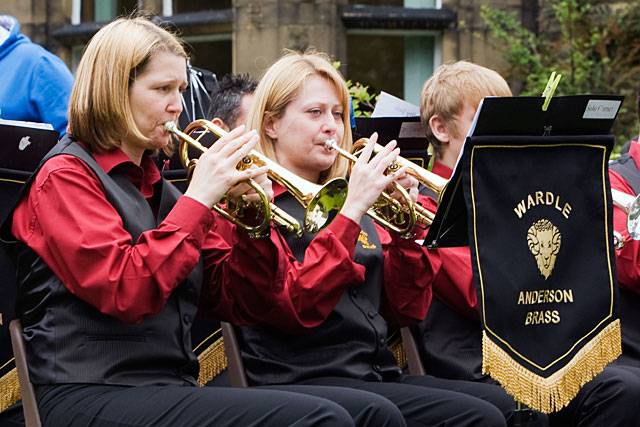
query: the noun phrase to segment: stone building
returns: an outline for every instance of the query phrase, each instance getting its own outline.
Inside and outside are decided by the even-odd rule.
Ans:
[[[119,15],[143,10],[162,16],[176,26],[189,47],[194,65],[211,70],[220,75],[230,72],[247,72],[257,78],[286,48],[299,50],[311,47],[327,52],[341,63],[341,70],[347,78],[369,85],[373,91],[384,90],[417,104],[421,85],[437,65],[443,62],[466,59],[501,70],[503,64],[489,37],[479,14],[480,5],[486,4],[515,12],[526,27],[533,28],[537,23],[538,1],[513,0],[60,0],[3,0],[0,12],[14,15],[20,20],[24,33],[64,59],[71,69],[75,69],[85,44],[100,26]]]

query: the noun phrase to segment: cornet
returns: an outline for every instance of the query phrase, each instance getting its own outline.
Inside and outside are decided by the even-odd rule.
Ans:
[[[627,215],[627,228],[630,239],[636,240],[640,240],[640,196],[636,197],[615,189],[611,189],[613,204],[623,210]],[[627,242],[620,233],[614,231],[614,245],[616,249],[621,249]]]
[[[396,183],[395,190],[400,193],[401,199],[397,200],[384,191],[367,213],[375,220],[383,226],[396,232],[405,238],[413,238],[413,230],[416,224],[422,227],[428,227],[432,222],[435,215],[420,205],[413,202],[405,189]],[[417,178],[420,182],[433,190],[440,196],[444,190],[447,181],[405,159],[398,157],[394,163],[388,167],[390,172],[400,169],[403,165],[407,167],[407,173]],[[332,138],[324,142],[326,147],[334,150],[354,163],[357,161],[357,156],[369,141],[366,137],[355,141],[352,154],[343,149]],[[383,147],[377,143],[374,147],[374,153],[379,152]]]
[[[304,230],[311,233],[315,233],[330,223],[340,210],[346,199],[347,189],[347,181],[341,178],[334,179],[323,185],[314,184],[298,176],[273,161],[256,150],[251,150],[247,156],[238,164],[238,168],[245,169],[252,165],[261,166],[267,166],[269,178],[283,186],[305,209]],[[164,125],[181,140],[180,149],[182,163],[188,168],[193,168],[194,159],[189,159],[189,144],[203,152],[207,149],[200,143],[200,139],[209,132],[220,138],[229,133],[210,121],[201,119],[194,121],[187,126],[183,132],[179,131],[175,125]],[[298,221],[269,201],[265,203],[266,195],[261,200],[260,210],[263,214],[263,218],[258,227],[268,230],[268,225],[270,220],[299,236],[303,233]],[[240,221],[238,213],[242,213],[248,203],[235,201],[236,208],[230,211],[222,208],[215,209],[226,218],[252,233],[253,226],[248,225]],[[263,192],[259,184],[250,184],[259,194]],[[190,136],[198,133],[197,138]]]

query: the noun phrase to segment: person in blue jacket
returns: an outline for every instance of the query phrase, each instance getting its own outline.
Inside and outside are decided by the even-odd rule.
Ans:
[[[36,43],[20,32],[20,24],[15,17],[7,15],[0,15],[0,68],[2,75],[0,82],[0,119],[4,119],[50,123],[61,135],[65,133],[67,122],[67,107],[73,81],[73,77],[66,65],[62,60]]]

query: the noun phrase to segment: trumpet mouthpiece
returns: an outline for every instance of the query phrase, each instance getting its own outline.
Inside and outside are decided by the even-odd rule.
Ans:
[[[164,123],[164,128],[168,130],[169,131],[173,131],[177,128],[175,122],[171,121],[168,121]]]
[[[325,143],[325,148],[330,149],[335,149],[337,145],[337,144],[335,139],[326,139],[324,145]]]

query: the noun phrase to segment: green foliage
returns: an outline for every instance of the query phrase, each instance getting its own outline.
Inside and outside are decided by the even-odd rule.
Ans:
[[[640,0],[634,0],[613,5],[594,0],[548,0],[541,3],[538,35],[523,28],[515,14],[483,6],[480,13],[509,65],[507,79],[522,85],[519,95],[541,95],[551,72],[555,71],[563,75],[555,95],[567,95],[592,93],[625,95],[625,99],[613,130],[619,143],[625,141],[638,134],[637,125],[636,91],[640,88]]]
[[[378,94],[373,94],[369,92],[369,86],[364,85],[359,82],[352,82],[351,80],[347,80],[347,87],[352,100],[355,117],[370,117],[378,98]],[[341,64],[338,60],[333,63],[334,68],[339,69]]]
[[[355,117],[369,117],[373,111],[378,98],[378,94],[373,94],[369,93],[369,86],[365,86],[358,82],[353,83],[350,79],[346,82],[352,99]]]

